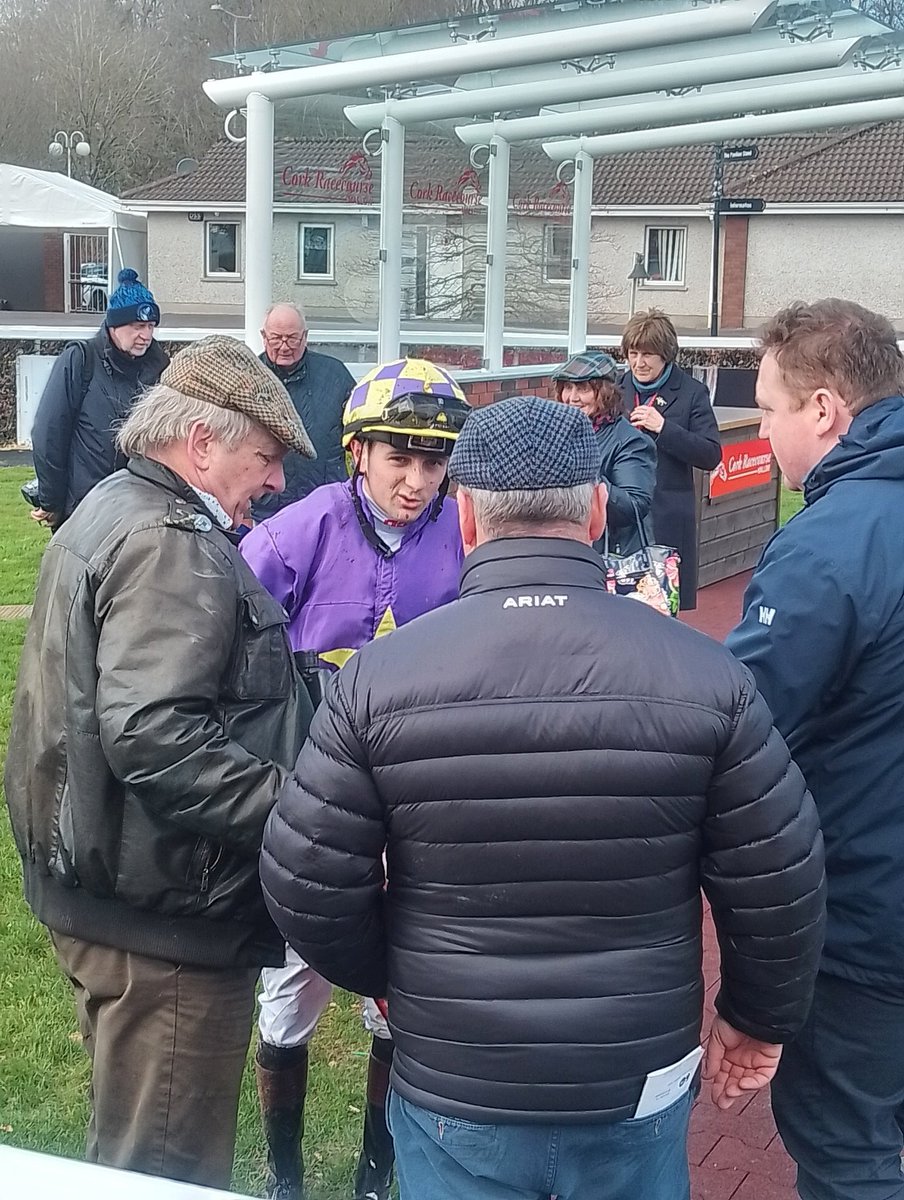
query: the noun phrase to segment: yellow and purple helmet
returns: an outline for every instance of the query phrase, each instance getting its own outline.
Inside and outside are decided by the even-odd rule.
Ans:
[[[366,374],[351,392],[343,414],[342,445],[345,449],[354,438],[377,440],[392,444],[396,449],[431,454],[449,455],[470,411],[461,388],[444,369],[426,360],[407,358],[379,366]]]

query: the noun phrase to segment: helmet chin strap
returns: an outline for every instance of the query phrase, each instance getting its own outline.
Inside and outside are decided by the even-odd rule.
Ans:
[[[382,539],[373,525],[368,519],[361,498],[358,487],[359,479],[363,490],[365,477],[361,471],[357,462],[355,462],[353,474],[349,484],[355,514],[366,541],[382,558],[391,558],[394,552]],[[435,522],[441,513],[444,501],[449,489],[449,481],[447,473],[431,505],[428,521]],[[386,522],[396,528],[406,526],[409,522]]]
[[[392,558],[393,551],[381,538],[372,524],[367,518],[358,489],[358,481],[362,480],[362,488],[364,477],[356,460],[354,470],[349,486],[355,514],[365,539],[381,558]]]

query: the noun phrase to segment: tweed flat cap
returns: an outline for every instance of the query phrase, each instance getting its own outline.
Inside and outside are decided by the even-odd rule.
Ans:
[[[464,486],[493,492],[571,487],[598,481],[601,457],[595,434],[588,418],[578,408],[533,396],[524,396],[505,399],[474,411],[465,424],[450,458],[449,477]]]
[[[282,444],[308,458],[316,459],[316,452],[284,386],[244,343],[224,334],[215,334],[192,343],[177,353],[161,375],[161,383],[186,396],[241,413],[261,424]]]
[[[610,355],[600,352],[587,351],[574,356],[556,370],[553,374],[554,381],[577,381],[598,379],[614,382],[618,381],[619,371],[617,363]]]

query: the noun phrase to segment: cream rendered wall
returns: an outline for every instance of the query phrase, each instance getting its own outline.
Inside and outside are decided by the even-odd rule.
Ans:
[[[321,319],[351,319],[356,322],[377,320],[379,220],[377,215],[352,211],[347,214],[276,213],[274,217],[273,256],[273,293],[275,299],[291,300],[301,305],[309,317]],[[298,279],[298,238],[300,224],[321,224],[334,226],[334,280]]]
[[[904,279],[898,265],[895,248],[904,240],[904,215],[771,215],[767,214],[750,218],[745,299],[745,326],[756,327],[784,306],[798,299],[807,302],[836,295],[862,304],[889,317],[896,325],[904,321]]]
[[[377,216],[358,213],[335,214],[274,213],[273,297],[299,303],[315,317],[360,320],[376,318],[379,238]],[[197,312],[201,310],[241,314],[244,301],[244,279],[205,279],[204,274],[204,222],[190,222],[186,213],[150,213],[148,220],[148,282],[159,304],[172,312]],[[334,281],[298,280],[298,228],[301,223],[334,225]],[[243,214],[219,210],[219,217],[204,209],[205,218],[243,222]],[[244,270],[244,242],[242,238],[242,261]]]
[[[644,251],[646,227],[686,227],[686,254],[684,283],[680,285],[644,284],[637,288],[636,308],[660,307],[684,326],[694,328],[708,325],[709,288],[711,263],[711,223],[706,217],[693,215],[673,217],[624,217],[602,216],[594,218],[589,317],[591,322],[620,324],[626,321],[630,306],[630,284],[626,277],[633,266],[635,253]]]
[[[187,213],[165,213],[151,212],[148,217],[148,284],[161,308],[174,312],[196,312],[203,308],[213,312],[241,313],[243,305],[243,283],[241,279],[204,280],[204,222],[190,222]],[[218,218],[206,209],[205,218],[224,221],[243,220],[242,214],[219,209]],[[241,250],[244,258],[244,245],[242,240]]]
[[[274,216],[273,298],[299,302],[312,318],[374,323],[377,313],[379,229],[377,215],[353,211],[338,214],[277,212]],[[687,228],[685,283],[678,286],[640,286],[636,306],[659,305],[686,327],[704,327],[708,322],[711,223],[703,216],[673,218],[594,217],[592,232],[589,315],[591,324],[622,324],[628,315],[630,290],[626,277],[634,261],[634,253],[643,249],[646,225],[678,225]],[[204,222],[190,222],[186,213],[151,213],[148,220],[148,282],[158,301],[168,311],[242,313],[244,280],[204,279]],[[544,225],[569,223],[569,217],[512,216],[506,304],[508,319],[518,324],[558,328],[567,322],[569,282],[544,280]],[[328,282],[298,279],[298,228],[301,223],[334,225],[334,279]],[[464,218],[464,320],[482,318],[486,222]],[[220,209],[219,220],[242,220],[242,215]],[[444,214],[424,215],[422,221],[445,220]],[[415,215],[406,212],[406,223],[418,223]],[[751,237],[756,232],[757,220],[751,220]],[[217,219],[211,210],[204,210],[207,219]]]

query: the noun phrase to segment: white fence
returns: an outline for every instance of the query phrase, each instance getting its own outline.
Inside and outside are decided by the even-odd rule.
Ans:
[[[31,446],[31,432],[37,407],[53,364],[56,360],[56,355],[19,355],[16,359],[16,410],[17,432],[16,440],[19,445]]]

